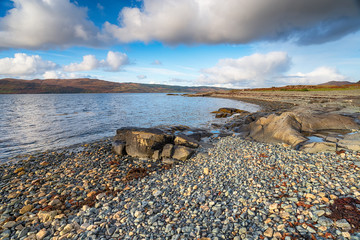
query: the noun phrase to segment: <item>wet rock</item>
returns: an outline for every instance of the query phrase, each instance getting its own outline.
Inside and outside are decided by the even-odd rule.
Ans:
[[[216,111],[215,111],[211,113],[215,113],[217,115],[214,117],[219,118],[226,118],[238,113],[249,113],[246,111],[234,108],[221,108]]]

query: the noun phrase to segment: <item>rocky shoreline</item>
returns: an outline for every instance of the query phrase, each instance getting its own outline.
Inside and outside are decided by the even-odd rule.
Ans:
[[[170,162],[116,155],[112,150],[112,139],[107,139],[87,144],[76,150],[65,149],[61,151],[40,153],[29,155],[25,159],[18,162],[0,165],[1,187],[0,202],[0,239],[204,239],[360,239],[360,153],[355,151],[343,151],[324,153],[309,153],[294,150],[286,144],[267,144],[244,139],[238,136],[221,137],[210,137],[207,144],[201,144],[190,160]],[[272,102],[262,116],[268,116],[274,108],[282,112],[287,111],[291,105],[279,102],[285,107],[281,109]]]

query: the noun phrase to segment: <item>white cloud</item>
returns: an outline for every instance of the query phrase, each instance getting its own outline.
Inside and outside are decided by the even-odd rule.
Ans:
[[[69,72],[84,71],[89,71],[98,68],[98,67],[100,64],[100,63],[96,58],[94,55],[85,55],[87,56],[83,56],[83,61],[80,63],[71,63],[70,65],[64,66],[64,70]]]
[[[251,0],[227,0],[226,3],[216,0],[144,0],[143,8],[124,8],[120,13],[118,26],[107,22],[104,25],[104,30],[122,42],[142,41],[147,42],[154,40],[161,41],[169,44],[194,43],[246,43],[261,40],[274,40],[291,38],[302,44],[321,43],[338,39],[350,33],[358,31],[360,27],[360,18],[358,11],[357,1],[353,0],[340,1],[336,0],[303,0],[299,1],[279,0]]]
[[[328,82],[331,81],[347,81],[350,79],[349,78],[339,73],[336,69],[328,67],[319,67],[314,70],[311,72],[307,73],[303,73],[299,72],[295,74],[288,76],[278,82],[282,82],[287,85],[315,85]]]
[[[222,85],[238,87],[256,87],[265,85],[267,81],[271,80],[280,76],[284,73],[289,70],[291,63],[290,57],[284,52],[271,52],[267,54],[255,54],[236,59],[221,59],[214,67],[203,69],[198,81],[200,84],[217,85]]]
[[[58,46],[85,45],[96,45],[105,40],[99,35],[99,31],[92,22],[87,19],[87,9],[76,6],[68,0],[12,0],[14,3],[14,8],[8,11],[6,15],[0,19],[0,48],[28,48],[33,49],[57,47]]]
[[[128,64],[129,62],[128,57],[125,53],[109,51],[107,55],[107,58],[105,62],[103,61],[104,66],[108,68],[111,71],[119,71],[122,66]]]
[[[88,75],[84,75],[75,73],[65,73],[61,71],[47,71],[41,76],[45,79],[69,79],[78,78],[89,77]]]
[[[13,58],[8,58],[10,57],[0,59],[0,75],[6,76],[19,77],[24,77],[35,76],[43,74],[48,71],[54,70],[59,67],[54,62],[48,61],[43,60],[40,56],[36,55],[30,56],[24,53],[16,53]]]
[[[88,71],[100,68],[102,68],[107,71],[120,71],[122,66],[128,64],[129,62],[127,55],[125,53],[109,51],[106,60],[99,60],[93,55],[89,55],[83,56],[83,61],[80,63],[71,63],[70,65],[64,66],[64,71],[71,72],[84,71]]]

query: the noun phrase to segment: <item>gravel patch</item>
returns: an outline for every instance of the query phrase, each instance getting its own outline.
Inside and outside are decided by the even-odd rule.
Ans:
[[[360,161],[360,153],[348,151],[340,155],[333,153],[311,154],[297,151],[278,145],[265,144],[243,140],[237,137],[226,137],[220,139],[213,148],[205,149],[200,148],[192,159],[171,165],[148,160],[117,156],[112,153],[110,139],[85,145],[81,151],[69,151],[38,153],[18,163],[0,165],[0,239],[259,239],[360,239],[359,229],[352,222],[354,215],[331,214],[330,208],[334,210],[338,199],[345,199],[357,212],[360,207],[357,203],[360,199],[360,168],[353,163]],[[343,219],[330,218],[336,215]],[[134,172],[142,174],[128,176]]]

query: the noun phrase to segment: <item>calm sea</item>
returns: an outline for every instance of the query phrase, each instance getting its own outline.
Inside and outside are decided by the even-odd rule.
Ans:
[[[138,93],[136,94],[54,94],[18,95],[0,95],[0,162],[5,162],[10,158],[20,154],[56,149],[77,144],[84,143],[115,135],[116,129],[124,126],[147,127],[154,127],[164,125],[183,125],[204,128],[209,127],[211,123],[218,121],[210,112],[222,107],[232,107],[250,111],[258,111],[258,106],[233,100],[214,98],[192,98],[180,96],[169,96],[165,94],[149,93]]]

